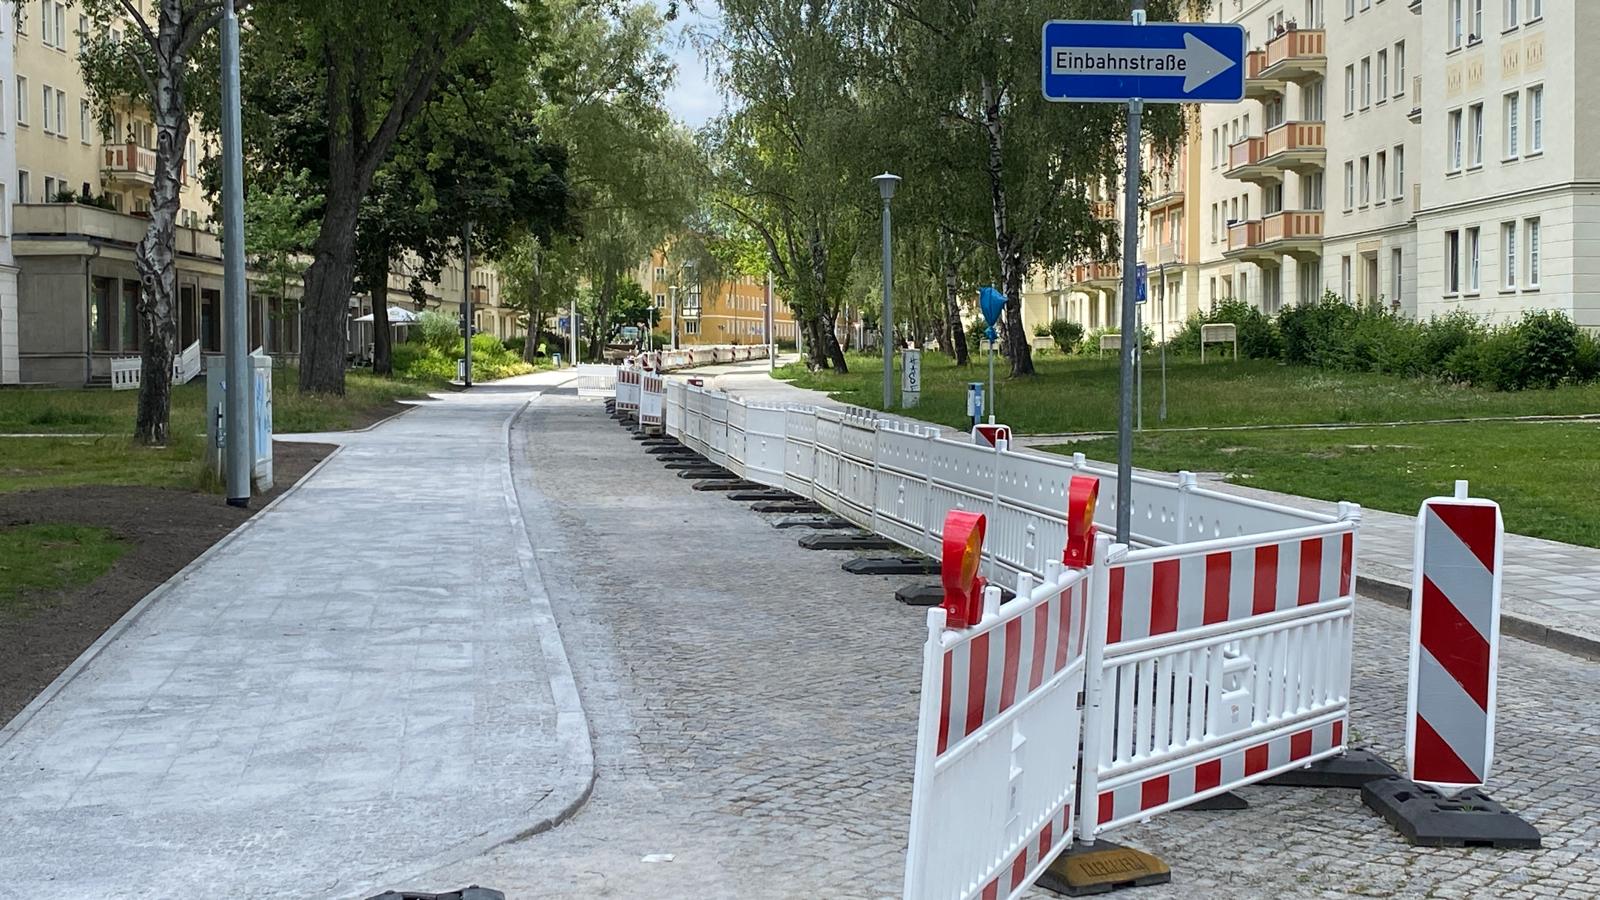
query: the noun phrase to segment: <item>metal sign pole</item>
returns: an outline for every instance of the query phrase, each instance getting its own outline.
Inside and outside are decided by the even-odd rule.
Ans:
[[[464,365],[463,370],[463,386],[469,388],[473,385],[471,372],[472,358],[473,316],[471,297],[471,246],[472,224],[469,220],[465,227],[463,238],[463,327],[465,334]]]
[[[226,382],[224,402],[226,502],[232,506],[247,507],[251,496],[252,464],[251,442],[255,429],[251,416],[254,407],[251,395],[254,380],[249,345],[248,304],[246,289],[241,140],[239,25],[234,3],[227,3],[222,29],[222,130],[224,173],[223,187],[224,227],[224,319]]]
[[[997,406],[997,396],[995,391],[994,364],[995,339],[990,339],[989,344],[988,362],[989,376],[989,424],[995,424],[995,410]]]
[[[1165,263],[1159,266],[1161,285],[1162,321],[1161,339],[1162,343],[1160,356],[1161,368],[1161,378],[1160,401],[1158,412],[1158,422],[1165,423],[1167,416],[1167,402],[1166,353],[1167,347],[1166,326],[1168,311],[1166,294],[1167,286],[1165,278]]]
[[[1142,99],[1131,99],[1128,104],[1127,118],[1123,255],[1123,277],[1120,354],[1121,358],[1120,389],[1118,471],[1116,499],[1116,535],[1118,543],[1129,544],[1131,539],[1132,488],[1132,444],[1136,334],[1138,212],[1140,200],[1140,171]],[[1142,2],[1136,2],[1135,21],[1142,24],[1143,18]]]
[[[1135,347],[1135,387],[1136,431],[1143,431],[1143,413],[1142,394],[1143,372],[1142,323],[1142,315],[1143,303],[1138,303],[1136,307],[1135,333],[1134,337]]]
[[[765,314],[765,328],[766,332],[769,368],[769,373],[775,369],[776,341],[774,332],[775,328],[775,312],[773,306],[773,278],[770,269],[766,277],[765,300],[766,309]]]

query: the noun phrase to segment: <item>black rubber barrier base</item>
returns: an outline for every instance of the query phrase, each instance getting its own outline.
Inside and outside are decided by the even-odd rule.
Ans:
[[[1359,789],[1370,781],[1397,776],[1395,769],[1368,749],[1352,749],[1342,755],[1319,761],[1309,766],[1279,774],[1259,783],[1267,785],[1298,787]]]
[[[662,456],[689,455],[698,456],[700,455],[689,448],[676,444],[661,444],[659,445],[647,446],[646,452],[651,455]]]
[[[744,490],[728,494],[728,499],[742,502],[759,501],[775,501],[794,502],[804,499],[785,490],[770,488],[763,488],[758,490]]]
[[[682,446],[677,440],[668,436],[658,435],[652,435],[644,439],[644,444],[648,447],[676,448]]]
[[[900,545],[891,540],[873,534],[860,533],[856,534],[811,534],[800,538],[798,542],[800,547],[811,550],[836,550],[857,551],[898,549]]]
[[[1101,839],[1091,843],[1075,843],[1059,856],[1036,882],[1037,886],[1056,893],[1074,897],[1111,892],[1118,889],[1164,884],[1171,882],[1171,870],[1165,863],[1153,855]]]
[[[444,893],[431,893],[390,891],[374,896],[368,900],[506,900],[503,892],[472,885],[460,891]]]
[[[1466,789],[1453,797],[1447,797],[1435,789],[1397,776],[1368,782],[1361,789],[1362,800],[1368,807],[1382,816],[1412,845],[1438,847],[1486,847],[1498,849],[1532,849],[1541,847],[1541,836],[1537,829],[1475,788]]]
[[[923,575],[938,574],[940,567],[938,561],[919,556],[907,555],[908,556],[863,557],[847,561],[842,566],[843,570],[852,574],[873,575]]]
[[[821,530],[829,530],[852,529],[858,527],[852,522],[835,516],[824,514],[810,514],[788,516],[773,523],[774,527],[781,529],[800,527]]]
[[[920,607],[929,607],[939,605],[944,601],[944,587],[940,584],[925,584],[915,583],[904,585],[896,590],[895,597],[898,602],[911,606]]]
[[[1228,791],[1204,799],[1180,808],[1178,811],[1232,811],[1249,809],[1249,804],[1244,798],[1233,792]]]
[[[720,468],[702,458],[696,457],[688,457],[684,458],[672,458],[665,461],[664,465],[667,470],[680,470],[700,468]]]
[[[754,503],[751,508],[755,512],[774,514],[821,514],[825,508],[813,502],[804,500],[795,501],[787,500],[778,500],[776,501],[762,501]]]
[[[723,492],[747,490],[762,487],[757,483],[741,480],[736,481],[718,481],[696,482],[691,489],[698,491],[710,491]]]
[[[727,471],[713,467],[699,467],[701,468],[684,469],[677,471],[678,477],[688,479],[721,480],[739,480],[739,476]]]

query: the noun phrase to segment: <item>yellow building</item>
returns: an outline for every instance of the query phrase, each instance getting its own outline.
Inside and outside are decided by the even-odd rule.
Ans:
[[[635,279],[653,299],[658,319],[657,333],[666,335],[669,344],[675,328],[678,346],[765,344],[766,281],[749,275],[703,282],[695,277],[693,266],[671,258],[668,252],[656,249],[637,269]],[[798,333],[792,309],[780,296],[773,294],[773,337],[779,342],[794,342]]]

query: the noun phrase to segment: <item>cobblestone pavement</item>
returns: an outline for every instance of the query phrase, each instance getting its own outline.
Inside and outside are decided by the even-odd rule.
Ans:
[[[599,776],[593,799],[567,824],[432,874],[405,888],[443,890],[474,882],[507,890],[509,897],[834,898],[898,896],[908,815],[922,613],[893,602],[895,579],[849,576],[837,568],[847,554],[803,551],[761,517],[715,493],[698,492],[654,462],[595,403],[547,397],[523,418],[528,442],[517,462],[524,511],[593,729]],[[1173,813],[1110,836],[1160,853],[1175,869],[1173,885],[1136,891],[1133,898],[1390,896],[1595,897],[1600,885],[1600,668],[1552,650],[1509,639],[1502,655],[1500,753],[1490,793],[1544,829],[1543,851],[1414,850],[1362,806],[1355,792],[1244,788],[1252,809],[1229,813]],[[1358,609],[1353,732],[1396,762],[1404,734],[1404,614],[1366,601]]]

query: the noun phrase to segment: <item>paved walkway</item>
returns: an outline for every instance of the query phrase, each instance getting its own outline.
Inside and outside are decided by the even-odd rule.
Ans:
[[[414,872],[485,848],[571,809],[588,791],[594,770],[588,732],[515,496],[508,458],[507,426],[539,388],[557,380],[550,375],[485,386],[425,404],[366,433],[330,436],[346,445],[302,484],[146,600],[131,623],[0,733],[0,895],[44,898],[361,897],[379,892]]]
[[[1577,546],[1509,533],[1505,549],[1503,628],[1506,632],[1590,656],[1600,656],[1600,549]],[[1363,591],[1391,602],[1402,602],[1410,593],[1415,529],[1415,516],[1364,509],[1359,564]],[[708,367],[695,372],[710,375],[716,388],[767,401],[840,406],[824,394],[769,379],[764,362]],[[1221,473],[1197,473],[1203,482],[1223,492],[1268,499],[1284,505],[1326,509],[1327,502],[1226,483]],[[1439,494],[1451,494],[1454,485],[1439,485]]]

